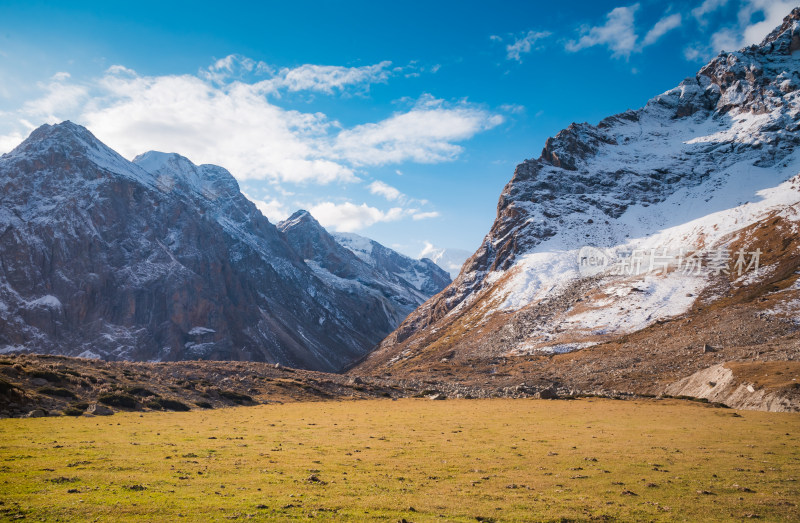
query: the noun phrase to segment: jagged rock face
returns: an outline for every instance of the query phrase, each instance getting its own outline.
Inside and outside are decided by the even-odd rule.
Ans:
[[[301,210],[277,225],[293,248],[320,279],[343,291],[359,295],[363,301],[370,303],[370,310],[375,310],[379,320],[373,325],[376,343],[395,328],[408,314],[434,294],[442,290],[450,281],[447,274],[429,260],[413,260],[366,238],[353,234],[330,235],[307,211]]]
[[[234,178],[222,168],[208,165],[197,166],[177,155],[149,153],[129,162],[101,143],[83,127],[67,122],[37,129],[24,143],[0,159],[0,349],[138,360],[222,359],[266,361],[319,370],[337,370],[366,353],[392,327],[375,304],[323,282],[309,269],[280,232],[241,194]]]
[[[797,174],[798,146],[800,142],[800,8],[796,8],[760,45],[717,56],[695,76],[649,101],[645,107],[606,118],[597,125],[573,124],[547,141],[539,159],[521,162],[499,198],[496,221],[482,243],[450,286],[418,309],[370,357],[372,369],[434,347],[441,350],[499,353],[500,340],[517,339],[519,330],[532,331],[531,324],[544,323],[551,310],[576,310],[575,301],[592,287],[591,281],[575,281],[567,287],[545,279],[561,270],[562,281],[577,279],[575,264],[555,255],[589,244],[611,248],[639,238],[655,237],[660,231],[759,199],[757,190],[775,187]],[[704,234],[715,235],[716,224],[706,224],[708,231],[688,227],[681,233],[698,247],[704,245]],[[461,334],[480,328],[494,329],[495,334],[479,348],[475,335],[460,339]],[[517,310],[543,299],[559,305],[542,311],[516,314]],[[734,211],[722,220],[740,220]]]

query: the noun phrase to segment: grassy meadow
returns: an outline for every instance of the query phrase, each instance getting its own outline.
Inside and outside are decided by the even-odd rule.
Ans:
[[[736,520],[755,517],[770,521],[798,521],[800,512],[800,415],[729,410],[673,400],[627,401],[588,399],[569,401],[521,400],[434,400],[410,399],[293,403],[179,413],[129,412],[108,417],[0,419],[0,519],[127,521],[328,520],[351,521],[519,521],[604,520],[671,521]]]

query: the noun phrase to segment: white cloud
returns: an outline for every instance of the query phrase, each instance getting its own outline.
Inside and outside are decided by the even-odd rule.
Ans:
[[[507,59],[522,62],[522,55],[525,54],[530,53],[534,45],[537,41],[548,37],[552,33],[545,31],[533,31],[531,30],[522,36],[515,38],[514,42],[506,46],[507,55]]]
[[[34,128],[26,122],[54,122],[69,119],[85,125],[107,144],[129,158],[151,149],[177,151],[199,163],[210,163],[225,166],[240,180],[255,179],[304,184],[322,184],[359,181],[354,169],[363,165],[379,165],[412,161],[429,163],[453,160],[463,151],[457,143],[499,124],[503,118],[466,101],[451,105],[426,95],[406,112],[399,112],[381,121],[344,128],[325,114],[286,109],[269,99],[262,82],[235,80],[220,83],[223,73],[235,75],[242,69],[263,74],[267,66],[238,57],[228,57],[216,62],[209,70],[219,75],[182,75],[144,76],[122,66],[111,66],[102,77],[79,84],[62,72],[39,88],[43,95],[26,103],[16,112],[3,114],[3,133],[0,137],[0,152],[5,152],[20,142],[22,134]],[[279,73],[288,89],[306,89],[324,92],[386,77],[387,61],[372,66],[349,68],[307,66]]]
[[[244,196],[254,203],[261,213],[273,223],[275,223],[284,220],[290,216],[290,213],[285,204],[274,198],[268,201],[255,198],[248,194],[243,192]]]
[[[724,29],[714,33],[711,38],[711,48],[717,50],[734,51],[741,47],[742,38],[738,31],[730,29]]]
[[[352,67],[327,65],[306,64],[293,68],[286,67],[277,69],[264,62],[258,61],[239,55],[232,54],[216,61],[205,70],[200,71],[200,77],[217,84],[225,84],[235,80],[244,80],[249,77],[267,77],[254,84],[261,93],[279,96],[282,89],[292,92],[309,91],[332,94],[336,91],[343,92],[346,88],[355,86],[364,91],[368,90],[370,83],[385,83],[393,73],[401,72],[403,68],[391,68],[391,61],[384,61],[372,65]]]
[[[386,83],[392,71],[388,68],[392,65],[390,61],[384,61],[377,64],[359,67],[328,66],[307,64],[292,69],[282,68],[271,82],[277,88],[285,88],[290,91],[301,91],[305,90],[321,92],[331,94],[336,90],[342,90],[347,86],[360,85],[366,87],[373,83]]]
[[[28,117],[44,123],[55,123],[59,121],[57,114],[64,111],[73,111],[88,99],[88,89],[83,86],[66,83],[70,77],[69,73],[59,72],[52,76],[49,83],[39,83],[38,87],[43,90],[45,94],[39,98],[26,102],[23,106],[22,111]]]
[[[657,22],[645,36],[642,43],[642,47],[653,44],[665,34],[671,30],[680,26],[682,22],[682,16],[678,12],[677,14],[669,15],[664,17]]]
[[[636,48],[637,37],[634,26],[634,14],[639,7],[638,3],[631,6],[615,8],[606,15],[606,22],[603,26],[587,27],[583,28],[583,35],[580,39],[567,42],[566,49],[573,52],[598,45],[604,45],[613,51],[613,57],[628,57]]]
[[[784,17],[788,15],[793,8],[797,7],[797,2],[794,0],[787,1],[765,0],[751,0],[744,3],[739,15],[740,20],[747,22],[743,30],[743,37],[742,41],[744,46],[760,43],[772,30],[781,25]],[[751,24],[753,16],[758,15],[763,16],[763,20]]]
[[[12,132],[6,135],[0,135],[0,153],[10,151],[18,145],[24,140],[24,136],[18,132]]]
[[[478,133],[492,128],[503,122],[503,117],[466,102],[448,106],[442,101],[426,95],[408,112],[400,113],[380,122],[360,125],[339,133],[334,144],[334,149],[339,157],[354,165],[380,165],[410,161],[422,163],[436,163],[455,159],[462,151],[461,147],[453,143],[470,138]]]
[[[412,214],[412,219],[416,221],[425,219],[429,219],[439,217],[440,213],[436,211],[431,211],[427,212],[416,212]]]
[[[395,207],[385,211],[369,206],[365,203],[358,205],[348,202],[339,204],[331,202],[323,202],[312,207],[309,211],[319,222],[323,226],[338,232],[353,232],[370,226],[376,223],[400,220],[406,213],[401,207]]]
[[[684,56],[686,60],[691,61],[695,61],[701,59],[704,55],[704,50],[693,46],[689,46],[684,49]]]
[[[395,201],[399,199],[403,199],[404,195],[397,189],[381,181],[376,180],[367,186],[371,193],[382,196],[390,201]]]
[[[288,111],[268,102],[253,85],[237,82],[225,87],[216,87],[197,77],[188,75],[178,76],[143,77],[128,71],[117,73],[111,70],[98,84],[102,96],[86,106],[79,118],[100,138],[127,157],[152,149],[179,151],[199,163],[212,163],[225,166],[240,179],[270,179],[300,183],[313,182],[324,184],[336,181],[357,181],[351,168],[325,157],[316,142],[325,138],[330,123],[324,115]]]
[[[423,240],[424,246],[420,253],[419,253],[417,257],[418,259],[427,258],[433,259],[435,256],[440,255],[443,250],[434,246],[433,244],[426,240]]]

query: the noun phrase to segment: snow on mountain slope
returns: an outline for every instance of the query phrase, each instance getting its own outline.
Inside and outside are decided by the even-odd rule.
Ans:
[[[754,234],[775,219],[796,232],[800,202],[796,176],[800,170],[800,7],[758,46],[720,55],[681,85],[650,100],[645,107],[606,118],[596,126],[575,123],[547,141],[539,159],[522,162],[500,196],[497,219],[480,247],[450,286],[416,311],[367,359],[362,368],[388,368],[432,350],[453,357],[493,357],[582,348],[645,328],[667,318],[686,313],[700,299],[711,302],[744,285],[756,286],[770,277],[770,265],[783,267],[793,257],[793,242],[780,255],[764,252],[761,269],[738,274],[736,262],[748,265],[760,247]],[[587,275],[579,259],[583,246],[595,246],[594,257],[609,263]],[[687,260],[702,266],[700,271],[686,271]],[[639,257],[645,270],[629,271]],[[713,269],[727,256],[724,272]]]
[[[279,230],[284,234],[291,245],[318,277],[330,285],[348,292],[371,297],[378,302],[387,318],[389,329],[379,333],[385,335],[395,328],[410,312],[434,294],[442,290],[450,281],[445,272],[431,263],[426,263],[410,259],[372,240],[355,235],[331,235],[306,210],[300,210],[278,225]]]
[[[386,247],[375,241],[352,233],[336,233],[332,235],[338,243],[352,252],[363,261],[390,279],[399,279],[409,284],[418,291],[429,297],[439,292],[449,284],[451,280],[443,269],[434,262],[425,259],[415,260]]]

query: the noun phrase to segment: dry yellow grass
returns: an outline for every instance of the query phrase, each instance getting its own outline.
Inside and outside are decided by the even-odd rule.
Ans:
[[[800,415],[735,411],[679,401],[621,401],[585,399],[573,401],[497,400],[382,400],[285,404],[180,413],[123,413],[112,417],[16,419],[0,420],[0,517],[39,520],[92,520],[207,521],[251,518],[277,521],[295,519],[410,521],[536,521],[593,519],[714,521],[758,516],[769,521],[800,520]]]

